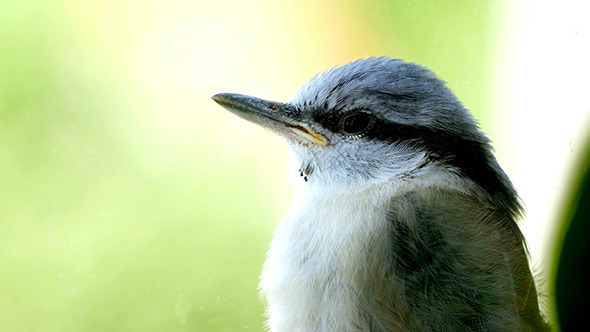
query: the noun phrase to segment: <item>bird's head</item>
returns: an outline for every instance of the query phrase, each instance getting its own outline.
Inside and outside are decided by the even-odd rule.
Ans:
[[[299,89],[289,103],[280,103],[243,95],[222,93],[212,97],[216,102],[239,116],[277,132],[285,137],[291,149],[295,168],[304,181],[322,185],[362,185],[387,182],[408,183],[425,186],[433,183],[456,188],[490,203],[498,204],[515,214],[519,208],[515,192],[493,156],[487,138],[479,130],[476,122],[448,88],[427,68],[397,59],[381,57],[358,60],[317,75]]]

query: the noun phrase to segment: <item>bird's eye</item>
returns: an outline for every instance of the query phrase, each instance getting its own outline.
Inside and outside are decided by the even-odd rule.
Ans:
[[[344,117],[342,124],[342,129],[344,133],[352,135],[361,133],[366,130],[370,128],[374,121],[372,115],[365,113],[354,113]]]

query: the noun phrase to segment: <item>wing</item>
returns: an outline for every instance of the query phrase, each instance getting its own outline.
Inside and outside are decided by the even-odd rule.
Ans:
[[[392,200],[388,215],[391,225],[391,257],[387,258],[389,284],[398,301],[404,303],[408,330],[457,331],[538,331],[547,330],[539,312],[535,285],[528,263],[522,235],[505,226],[514,224],[514,220],[507,220],[509,214],[502,213],[476,199],[457,191],[434,189],[423,189]]]

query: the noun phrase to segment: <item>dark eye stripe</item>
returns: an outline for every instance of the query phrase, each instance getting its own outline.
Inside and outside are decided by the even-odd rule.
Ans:
[[[401,143],[405,145],[427,153],[429,160],[439,162],[451,166],[464,176],[469,178],[492,196],[491,200],[487,203],[493,204],[505,208],[512,213],[518,213],[520,204],[514,191],[505,175],[499,167],[490,151],[489,145],[487,141],[475,138],[471,139],[458,134],[440,129],[433,129],[423,126],[399,124],[380,118],[374,117],[369,128],[355,135],[364,137],[369,140],[375,140],[387,142],[394,144]],[[313,120],[334,133],[343,133],[342,126],[343,119],[341,111],[334,110],[330,112],[319,110],[313,113]],[[363,113],[369,112],[358,111],[350,114]]]
[[[499,167],[491,167],[497,163],[490,151],[489,144],[485,141],[470,139],[442,130],[438,130],[420,126],[406,125],[394,123],[380,119],[377,126],[372,130],[366,131],[366,137],[370,139],[385,141],[392,143],[403,143],[426,152],[430,160],[439,162],[451,166],[464,176],[468,177],[475,183],[479,185],[493,197],[492,201],[487,203],[500,203],[497,205],[508,207],[510,211],[518,211],[519,203],[513,190]]]

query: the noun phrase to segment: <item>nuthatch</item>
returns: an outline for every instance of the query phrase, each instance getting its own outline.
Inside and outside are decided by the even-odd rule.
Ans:
[[[290,150],[291,179],[295,190],[294,200],[287,214],[276,229],[261,276],[261,291],[268,304],[269,327],[273,331],[537,331],[548,329],[539,310],[536,287],[527,259],[525,240],[516,223],[522,209],[514,188],[492,154],[490,143],[473,118],[441,80],[424,67],[397,59],[383,57],[359,60],[317,75],[297,91],[290,103],[280,103],[238,94],[217,94],[212,99],[239,116],[277,132],[285,138]]]

